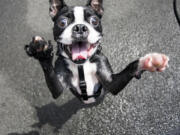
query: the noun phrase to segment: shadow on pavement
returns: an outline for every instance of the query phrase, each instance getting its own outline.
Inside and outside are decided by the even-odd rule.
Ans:
[[[80,102],[77,98],[73,98],[73,99],[64,104],[65,105],[59,106],[54,103],[52,103],[45,105],[41,107],[35,107],[35,108],[37,112],[37,116],[39,120],[39,122],[32,125],[33,128],[39,128],[39,129],[43,127],[43,125],[48,124],[53,127],[54,127],[54,133],[56,133],[58,132],[58,128],[59,130],[72,116],[73,115],[77,113],[77,111],[83,108],[91,108],[91,107],[99,105],[104,100],[100,100],[97,102],[92,104],[86,105]],[[40,135],[39,132],[35,131],[32,131],[28,133],[24,133],[18,134],[20,133],[10,133],[7,135]]]
[[[166,135],[180,135],[180,127],[167,133]]]
[[[7,135],[40,135],[39,132],[36,131],[32,131],[28,133],[17,134],[19,133],[11,133]]]
[[[67,121],[72,117],[72,115],[76,114],[78,110],[82,109],[83,108],[88,108],[99,105],[102,102],[100,101],[97,103],[89,105],[82,104],[77,98],[73,98],[73,99],[61,106],[57,106],[55,103],[51,103],[46,105],[39,108],[40,107],[35,107],[37,112],[37,116],[39,120],[39,122],[31,126],[34,128],[41,128],[43,125],[48,124],[54,127],[54,132],[57,132],[66,122]]]

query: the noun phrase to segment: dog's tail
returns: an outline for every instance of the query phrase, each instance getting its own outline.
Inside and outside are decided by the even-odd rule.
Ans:
[[[180,27],[180,19],[177,9],[177,1],[175,0],[173,1],[173,5],[175,16]]]

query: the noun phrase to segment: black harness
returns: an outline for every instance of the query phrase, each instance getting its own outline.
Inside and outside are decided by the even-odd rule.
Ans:
[[[83,65],[79,64],[78,67],[79,84],[79,86],[81,91],[81,95],[77,92],[75,88],[73,88],[73,85],[71,89],[70,89],[73,94],[77,96],[81,101],[81,99],[85,100],[88,100],[90,98],[95,98],[95,99],[99,97],[101,95],[102,85],[99,86],[96,92],[92,95],[88,96],[87,93],[87,87],[84,74],[84,70]],[[58,44],[58,48],[57,55],[60,55],[61,54],[61,50],[65,51],[66,53],[67,51],[64,45],[62,44]],[[102,50],[102,47],[99,45],[96,52],[94,54],[90,59],[93,58],[94,55],[98,52]]]
[[[78,65],[78,69],[79,79],[79,84],[81,91],[82,94],[81,95],[83,99],[84,100],[88,100],[87,92],[86,88],[87,90],[87,88],[84,75],[84,70],[83,65]]]
[[[78,68],[79,80],[79,84],[81,91],[81,93],[80,97],[84,100],[88,100],[90,98],[94,97],[95,98],[99,97],[101,93],[102,85],[100,85],[97,91],[97,93],[96,91],[93,95],[89,96],[87,94],[87,87],[84,75],[84,70],[83,65],[79,65]]]

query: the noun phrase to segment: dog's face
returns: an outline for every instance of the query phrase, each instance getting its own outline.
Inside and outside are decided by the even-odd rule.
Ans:
[[[54,26],[53,30],[54,34],[54,37],[57,42],[62,44],[64,47],[64,53],[65,51],[67,57],[71,59],[76,63],[84,61],[90,58],[96,51],[100,41],[102,37],[102,32],[101,19],[103,12],[102,4],[102,0],[89,0],[87,5],[83,7],[69,7],[65,4],[63,0],[50,0],[50,14],[54,22]]]

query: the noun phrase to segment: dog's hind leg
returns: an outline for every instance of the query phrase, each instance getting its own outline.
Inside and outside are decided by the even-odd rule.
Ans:
[[[54,69],[53,64],[52,66],[53,55],[52,50],[53,52],[53,47],[50,41],[48,43],[42,38],[38,36],[34,37],[33,37],[32,42],[30,42],[30,44],[25,46],[26,53],[30,56],[33,57],[39,61],[42,68],[44,72],[45,77],[47,85],[54,99],[58,98],[60,96],[63,90],[64,89],[55,72]]]
[[[152,53],[140,58],[140,59],[133,62],[128,65],[124,70],[117,74],[111,74],[111,76],[107,77],[110,79],[104,79],[107,73],[108,72],[104,70],[105,68],[99,68],[98,72],[97,70],[97,75],[104,88],[105,89],[109,91],[114,95],[118,94],[134,77],[138,79],[142,78],[141,77],[141,74],[145,71],[155,72],[156,71],[162,72],[168,65],[169,58],[165,55],[164,54]],[[102,65],[106,66],[104,67],[110,67],[109,63],[107,59],[105,59],[104,62],[101,60]],[[106,70],[109,69],[107,68],[106,68]]]

